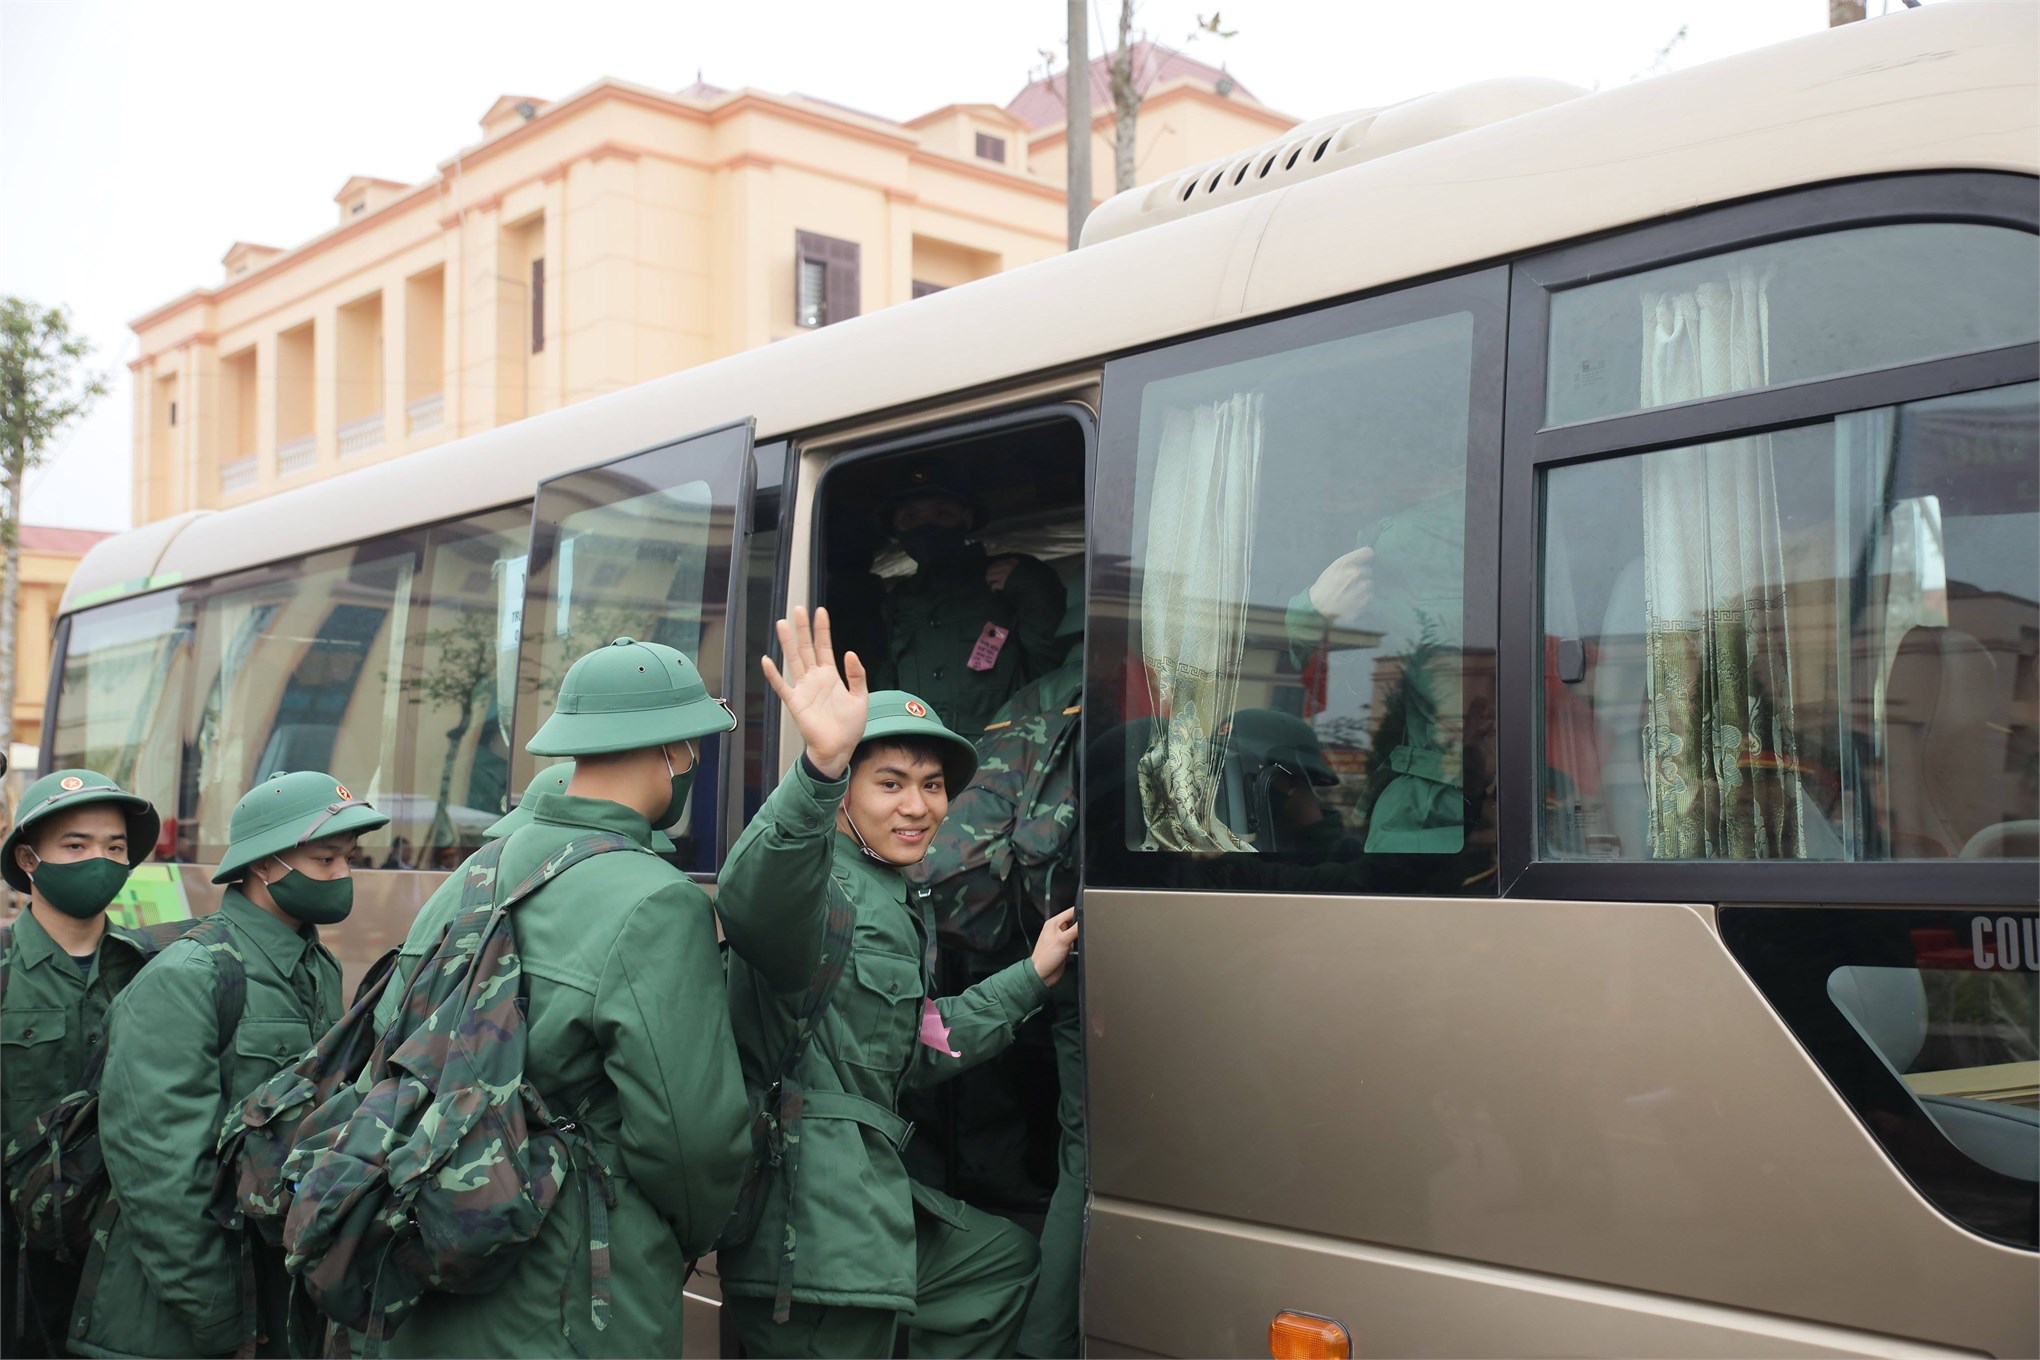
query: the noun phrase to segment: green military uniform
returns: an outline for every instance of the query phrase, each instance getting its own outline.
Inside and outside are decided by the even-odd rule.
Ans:
[[[283,1355],[289,1283],[277,1254],[250,1235],[230,1233],[210,1214],[217,1136],[227,1111],[276,1072],[296,1061],[345,1011],[340,968],[312,925],[287,924],[228,885],[219,910],[227,926],[227,943],[180,939],[169,945],[118,998],[111,1015],[100,1115],[102,1148],[119,1213],[86,1270],[99,1278],[81,1297],[72,1326],[73,1349],[90,1356],[199,1356],[234,1350],[252,1329],[261,1339],[259,1354]],[[274,776],[241,799],[231,817],[228,849],[213,881],[238,883],[253,864],[316,839],[376,829],[389,821],[327,774],[308,771]],[[237,1027],[223,1034],[216,1000],[227,951],[238,957],[246,989]],[[246,1308],[244,1289],[253,1286],[254,1316]]]
[[[1039,1250],[1022,1230],[909,1179],[898,1154],[912,1130],[896,1113],[899,1092],[943,1080],[996,1054],[1012,1041],[1015,1027],[1042,1008],[1048,989],[1026,959],[962,994],[933,1003],[939,1024],[926,1020],[932,919],[897,868],[870,858],[834,822],[849,780],[821,780],[804,759],[784,778],[740,839],[720,878],[718,905],[732,949],[729,1002],[747,1083],[760,1091],[777,1078],[800,1001],[819,964],[831,879],[855,908],[855,932],[847,963],[795,1075],[806,1097],[799,1130],[798,1179],[790,1213],[785,1176],[774,1174],[756,1236],[718,1256],[724,1297],[748,1351],[755,1356],[891,1356],[896,1325],[906,1322],[913,1356],[1010,1354],[1035,1276]],[[908,694],[873,693],[864,739],[904,733],[940,737],[955,750],[947,782],[960,789],[975,767],[975,753]],[[793,1241],[790,1320],[772,1321],[787,1241]]]
[[[1374,759],[1387,761],[1394,775],[1381,790],[1369,812],[1366,853],[1446,855],[1459,853],[1465,841],[1464,750],[1462,685],[1464,588],[1465,492],[1458,489],[1425,500],[1382,520],[1371,533],[1363,531],[1355,547],[1373,547],[1374,599],[1362,618],[1348,626],[1383,631],[1382,653],[1402,658],[1401,700],[1403,727],[1400,739],[1375,750]],[[1292,657],[1300,666],[1329,641],[1333,627],[1311,603],[1307,591],[1290,600],[1285,621]]]
[[[558,875],[517,907],[513,918],[527,987],[529,1031],[525,1075],[552,1109],[573,1111],[613,1177],[617,1203],[609,1211],[611,1308],[606,1329],[575,1328],[582,1354],[605,1356],[680,1355],[687,1262],[706,1251],[727,1220],[746,1161],[749,1111],[724,1003],[713,913],[707,895],[679,870],[647,853],[598,855]],[[391,1356],[553,1356],[566,1353],[561,1300],[589,1298],[589,1225],[573,1167],[539,1233],[500,1288],[483,1296],[428,1294],[385,1346]],[[708,696],[692,663],[672,648],[622,639],[577,661],[561,686],[554,713],[526,748],[545,756],[592,755],[689,740],[734,728],[729,711]],[[516,882],[575,839],[596,832],[620,833],[651,849],[656,836],[643,814],[613,802],[541,790],[519,804],[520,821],[503,846],[498,881]]]
[[[398,973],[379,999],[374,1018],[376,1032],[386,1032],[401,1008],[404,990],[422,960],[432,952],[449,923],[459,914],[464,878],[458,869],[441,882],[419,910],[394,963]],[[566,761],[545,768],[533,777],[515,808],[497,820],[484,832],[485,842],[500,839],[535,819],[534,797],[543,793],[564,794],[572,777],[575,762]],[[663,831],[651,830],[650,847],[661,856],[673,853],[675,845]]]
[[[116,995],[136,976],[155,944],[144,934],[107,922],[91,957],[73,957],[60,950],[31,907],[22,909],[10,925],[0,976],[0,1143],[13,1143],[48,1107],[85,1085],[88,1067],[106,1032],[106,1016]],[[65,1339],[80,1268],[44,1252],[23,1252],[12,1216],[0,1218],[5,1247],[1,1343],[9,1354],[66,1354]],[[0,847],[0,872],[11,887],[29,893],[32,879],[17,863],[15,847],[35,841],[34,827],[53,814],[96,803],[113,803],[128,822],[129,865],[148,856],[161,829],[157,813],[145,799],[123,791],[107,776],[85,769],[64,769],[38,780],[25,791],[15,826]],[[11,1328],[17,1320],[23,1324],[19,1339]]]
[[[1054,570],[1034,557],[1019,556],[1003,589],[993,589],[985,579],[990,559],[981,544],[965,543],[953,557],[921,565],[915,574],[896,583],[882,605],[888,652],[871,671],[874,687],[913,691],[960,732],[977,732],[1021,685],[1055,667],[1068,647],[1058,639],[1057,626],[1064,614],[1065,590]],[[1002,644],[985,640],[987,624],[1007,631]]]

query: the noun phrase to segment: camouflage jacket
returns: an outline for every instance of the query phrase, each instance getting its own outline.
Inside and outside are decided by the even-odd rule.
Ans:
[[[1016,693],[975,738],[981,764],[970,786],[956,795],[916,877],[931,888],[930,901],[941,944],[986,954],[1029,949],[1044,920],[1076,902],[1077,743],[1083,682],[1081,653]]]
[[[870,860],[834,823],[847,781],[821,782],[798,762],[743,833],[719,877],[717,908],[730,943],[729,1005],[747,1082],[757,1093],[776,1076],[798,1005],[822,953],[827,883],[841,883],[857,911],[851,953],[797,1074],[806,1097],[791,1223],[797,1250],[791,1296],[807,1302],[902,1310],[915,1306],[915,1211],[956,1223],[958,1203],[909,1179],[898,1154],[908,1128],[895,1109],[900,1090],[939,1082],[997,1054],[1012,1042],[1016,1026],[1042,1008],[1048,993],[1030,960],[1022,960],[961,994],[935,1003],[947,1037],[941,1050],[922,1040],[933,924],[926,905],[898,871]],[[788,1219],[784,1174],[768,1189],[759,1231],[749,1242],[720,1254],[717,1271],[726,1294],[771,1297],[776,1293]]]
[[[117,993],[136,975],[155,945],[108,921],[89,974],[81,973],[26,907],[11,924],[12,939],[6,951],[7,975],[0,1000],[0,1143],[12,1140],[55,1102],[83,1086],[88,1060],[104,1036],[107,1015]]]
[[[117,998],[112,1009],[100,1111],[101,1146],[120,1212],[104,1247],[104,1262],[94,1296],[81,1299],[71,1335],[74,1350],[93,1356],[195,1356],[233,1350],[245,1333],[240,1245],[208,1212],[216,1163],[212,1150],[228,1107],[300,1056],[344,1010],[340,969],[311,926],[295,930],[228,887],[220,909],[234,928],[231,947],[178,940],[165,948]],[[246,997],[235,1033],[219,1033],[214,948],[237,950],[246,977]],[[281,1263],[266,1255],[257,1266],[270,1272],[274,1298],[282,1299]],[[269,1353],[281,1353],[281,1327],[264,1318],[263,1330],[277,1339]]]
[[[1056,633],[1065,611],[1065,590],[1054,570],[1034,557],[1020,556],[1004,588],[996,591],[985,580],[989,558],[975,546],[965,556],[936,570],[924,569],[896,584],[882,605],[888,640],[887,654],[872,668],[871,689],[899,688],[911,691],[939,713],[954,732],[976,732],[1020,686],[1059,663],[1068,643]],[[974,669],[968,664],[988,623],[1009,631],[988,669]]]
[[[713,914],[706,894],[683,874],[651,855],[609,854],[570,869],[516,908],[516,929],[528,999],[526,1076],[553,1109],[578,1115],[615,1180],[619,1202],[610,1212],[612,1305],[607,1329],[574,1331],[590,1355],[649,1356],[679,1353],[686,1260],[707,1249],[729,1214],[746,1160],[748,1110],[723,997]],[[428,1295],[384,1347],[389,1356],[550,1356],[568,1353],[560,1336],[563,1288],[585,1313],[589,1288],[588,1223],[575,1170],[506,1285],[483,1296]],[[613,802],[548,793],[534,796],[535,821],[507,839],[498,872],[502,881],[519,881],[550,855],[589,831],[619,832],[649,846],[651,830],[643,817]],[[445,923],[422,912],[414,930],[436,933]]]

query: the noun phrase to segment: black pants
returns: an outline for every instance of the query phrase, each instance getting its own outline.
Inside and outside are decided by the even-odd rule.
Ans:
[[[51,1254],[22,1250],[12,1216],[0,1217],[0,1233],[4,1233],[4,1307],[0,1307],[0,1352],[9,1357],[64,1357],[69,1355],[66,1339],[82,1266],[64,1263]]]

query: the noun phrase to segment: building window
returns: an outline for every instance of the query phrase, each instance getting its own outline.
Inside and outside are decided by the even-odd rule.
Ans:
[[[799,230],[796,234],[796,277],[795,282],[796,326],[811,329],[853,318],[859,314],[859,244]]]
[[[975,148],[977,157],[1004,164],[1006,158],[1006,140],[983,132],[977,132],[975,138]]]
[[[919,298],[942,291],[948,286],[918,279],[912,281],[911,294],[912,298]]]
[[[545,262],[542,256],[531,261],[530,302],[531,328],[531,353],[542,353],[544,349],[545,320],[544,307]]]
[[[177,404],[174,400],[169,403],[169,423],[173,428],[177,423]]]

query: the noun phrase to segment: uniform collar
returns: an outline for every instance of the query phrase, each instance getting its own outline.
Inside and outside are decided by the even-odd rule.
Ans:
[[[23,967],[34,967],[61,953],[54,941],[29,907],[24,906],[13,922],[12,955],[18,959]],[[120,934],[110,919],[101,937],[99,949],[110,940],[130,949],[135,949],[134,943]]]
[[[555,792],[533,794],[529,801],[535,821],[549,825],[583,830],[592,829],[625,835],[643,847],[651,849],[651,828],[646,817],[630,808],[610,800],[590,798]]]
[[[308,926],[293,928],[252,902],[235,886],[229,886],[225,891],[220,910],[243,936],[252,942],[286,978],[296,969],[305,952],[317,939],[316,927]]]
[[[836,864],[843,875],[857,874],[878,891],[903,904],[908,901],[907,881],[903,872],[866,854],[856,838],[838,828],[836,832]]]

